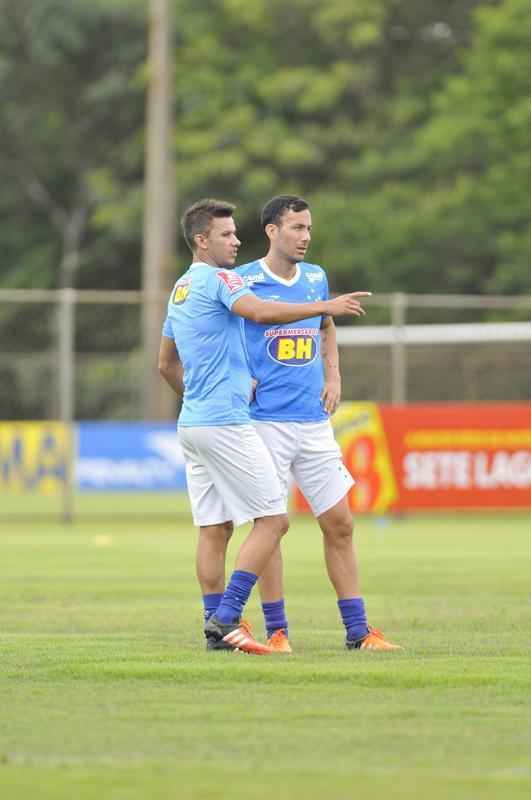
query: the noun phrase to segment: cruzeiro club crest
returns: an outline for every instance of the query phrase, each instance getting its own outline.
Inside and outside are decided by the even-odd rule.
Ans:
[[[318,352],[318,336],[319,332],[317,328],[287,328],[283,329],[268,329],[265,334],[268,339],[267,350],[269,357],[283,366],[307,366],[315,360]]]
[[[184,303],[188,296],[190,290],[191,282],[191,278],[187,277],[179,280],[176,285],[174,291],[172,299],[172,303],[176,305],[180,305]]]

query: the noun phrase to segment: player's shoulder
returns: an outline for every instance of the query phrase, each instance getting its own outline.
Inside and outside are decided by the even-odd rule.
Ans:
[[[189,293],[191,281],[190,268],[181,275],[176,280],[170,294],[168,306],[170,312],[174,306],[182,304],[187,297]]]
[[[208,279],[209,272],[213,271],[208,265],[197,262],[191,265],[186,271],[179,276],[175,282],[170,294],[168,306],[169,312],[174,311],[186,301],[191,295],[192,287],[200,286],[200,291]]]
[[[190,284],[193,278],[199,277],[200,275],[204,274],[204,270],[206,270],[208,266],[198,263],[194,263],[187,268],[176,280],[173,287],[172,294],[176,287],[180,285],[186,284]]]
[[[303,276],[311,283],[320,283],[327,280],[326,271],[320,265],[307,262],[299,262],[299,267]]]
[[[193,284],[201,290],[209,291],[216,288],[221,282],[228,286],[229,289],[239,288],[242,284],[241,279],[235,275],[235,269],[218,267],[201,262],[194,262],[188,269],[177,281],[176,286],[182,283],[189,284]]]
[[[241,275],[237,272],[235,268],[228,269],[220,268],[213,271],[214,277],[212,280],[222,283],[228,290],[232,294],[240,291],[247,287]]]
[[[245,263],[236,267],[235,266],[235,270],[238,274],[242,275],[246,275],[256,270],[261,270],[261,263],[259,259],[257,259],[250,262]]]

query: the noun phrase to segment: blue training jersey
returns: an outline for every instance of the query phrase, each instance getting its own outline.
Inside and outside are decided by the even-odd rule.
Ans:
[[[320,347],[321,314],[315,317],[286,325],[263,325],[245,320],[244,325],[246,344],[252,376],[258,381],[255,398],[251,405],[251,417],[257,420],[303,422],[319,421],[329,419],[320,399],[324,381]],[[326,273],[320,266],[302,262],[296,265],[296,273],[292,279],[286,280],[272,273],[262,259],[238,267],[236,271],[259,298],[266,300],[299,303],[327,300],[329,296]]]
[[[169,299],[167,315],[162,331],[163,335],[174,339],[184,370],[184,397],[178,424],[185,427],[249,424],[250,376],[243,333],[243,319],[230,311],[234,302],[250,292],[240,277],[233,271],[195,262],[176,283]]]

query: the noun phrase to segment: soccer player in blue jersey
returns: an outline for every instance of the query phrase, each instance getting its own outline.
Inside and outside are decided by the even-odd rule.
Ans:
[[[233,216],[234,206],[221,201],[203,199],[186,210],[182,222],[184,236],[193,254],[192,265],[176,283],[170,297],[159,356],[159,369],[172,388],[179,390],[182,376],[184,396],[178,423],[178,433],[185,457],[188,489],[194,521],[200,530],[197,560],[197,571],[205,605],[207,648],[212,649],[237,649],[256,654],[275,652],[272,648],[256,641],[241,618],[243,608],[258,577],[270,559],[287,529],[286,502],[271,456],[250,422],[249,405],[251,382],[243,336],[243,318],[265,325],[276,323],[285,325],[320,314],[326,315],[363,314],[358,298],[367,293],[355,293],[317,303],[280,303],[261,300],[245,285],[241,277],[226,268],[234,266],[239,245]],[[234,526],[250,520],[254,521],[253,528],[239,550],[234,571],[224,592],[224,567],[226,544]]]
[[[353,484],[352,477],[343,464],[339,447],[335,441],[329,418],[339,405],[341,384],[335,328],[332,318],[320,311],[320,304],[329,298],[327,275],[321,267],[304,261],[311,237],[312,219],[308,204],[298,196],[276,196],[266,204],[261,215],[262,227],[270,243],[266,257],[237,268],[237,272],[260,299],[296,304],[307,302],[315,303],[315,315],[288,325],[245,319],[244,328],[252,375],[256,383],[254,398],[251,404],[251,416],[256,430],[272,455],[281,484],[283,497],[287,498],[290,471],[307,500],[323,534],[325,559],[329,577],[337,594],[339,610],[346,632],[346,644],[349,649],[367,649],[388,650],[399,648],[385,640],[382,634],[368,625],[359,580],[357,562],[352,538],[353,522],[348,503],[348,493]],[[282,652],[290,652],[283,592],[281,551],[279,545],[260,578],[260,589],[269,645]]]

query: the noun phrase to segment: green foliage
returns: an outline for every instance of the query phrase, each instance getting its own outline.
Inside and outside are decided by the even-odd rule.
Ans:
[[[435,100],[433,117],[416,138],[420,156],[428,174],[436,216],[434,221],[441,233],[442,255],[448,265],[457,261],[451,250],[460,255],[460,263],[470,283],[485,291],[518,293],[531,291],[531,277],[528,267],[531,229],[531,6],[525,0],[507,0],[498,7],[479,10],[476,16],[477,31],[471,48],[464,55],[462,72],[449,80],[443,92]],[[440,224],[444,216],[447,226]]]
[[[399,4],[383,0],[361,2],[297,0],[291,3],[232,0],[203,4],[199,10],[184,0],[177,1],[179,26],[177,83],[178,105],[177,149],[182,204],[204,194],[220,194],[235,198],[244,246],[242,258],[257,257],[266,245],[257,228],[258,208],[274,193],[293,191],[306,195],[314,209],[315,233],[310,257],[330,268],[334,288],[357,286],[382,291],[390,289],[421,291],[445,288],[438,263],[431,265],[421,241],[430,237],[419,217],[418,204],[424,202],[417,175],[422,168],[411,137],[430,117],[432,96],[456,67],[459,50],[469,35],[471,3],[448,2],[442,10],[436,2]]]
[[[257,223],[260,206],[274,193],[301,192],[312,204],[315,228],[310,258],[330,269],[332,288],[367,288],[375,291],[518,292],[531,290],[528,254],[531,243],[531,7],[526,0],[412,0],[404,4],[393,0],[290,0],[172,0],[175,17],[175,149],[180,207],[204,195],[224,196],[237,203],[244,260],[264,254],[265,241]],[[0,0],[0,230],[2,238],[2,286],[57,285],[71,279],[79,286],[136,287],[140,282],[147,21],[144,0],[38,0]],[[187,249],[180,247],[179,268],[186,266]]]
[[[4,285],[32,285],[51,286],[72,281],[82,285],[86,278],[75,275],[78,269],[90,271],[89,285],[102,276],[103,268],[112,271],[127,254],[127,248],[119,249],[126,228],[128,241],[139,241],[138,224],[139,218],[135,187],[141,177],[142,152],[143,88],[137,73],[145,58],[145,22],[138,2],[88,3],[78,0],[0,0],[0,175],[0,204],[3,219],[15,219],[6,242],[3,234]],[[106,284],[119,286],[121,282],[107,280]],[[120,193],[120,210],[115,208]],[[99,243],[105,237],[104,249]]]

